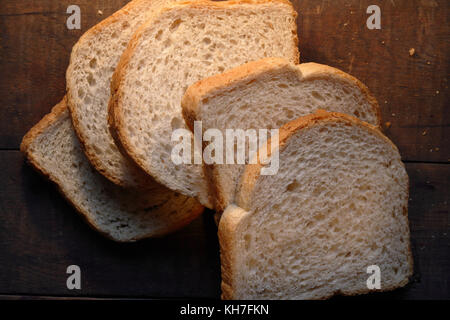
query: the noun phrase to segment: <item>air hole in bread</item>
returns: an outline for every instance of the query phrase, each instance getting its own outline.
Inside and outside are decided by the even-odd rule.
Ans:
[[[248,265],[249,269],[255,269],[257,265],[257,261],[254,259],[252,258],[248,260]]]
[[[163,32],[163,30],[159,30],[155,36],[155,39],[160,40],[162,36]]]
[[[313,97],[317,100],[322,101],[326,100],[325,99],[318,91],[312,91],[312,93],[311,93]]]
[[[172,32],[176,31],[183,21],[182,19],[178,19],[176,20],[171,24],[169,28],[170,32]]]
[[[298,182],[295,180],[292,182],[288,185],[287,184],[286,191],[290,191],[290,192],[294,191],[300,186]]]
[[[328,129],[326,127],[322,127],[318,130],[319,132],[320,133],[328,133]]]
[[[89,63],[89,66],[93,69],[95,69],[97,66],[97,62],[96,58],[92,58]]]
[[[171,120],[171,126],[172,130],[179,129],[177,128],[182,128],[183,126],[183,121],[176,117]]]
[[[91,86],[91,87],[96,85],[96,81],[95,78],[94,78],[92,73],[89,73],[87,79],[89,86]]]

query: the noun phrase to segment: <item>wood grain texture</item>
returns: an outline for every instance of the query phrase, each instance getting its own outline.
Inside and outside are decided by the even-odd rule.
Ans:
[[[184,229],[172,235],[159,239],[152,239],[132,244],[119,244],[106,239],[90,229],[87,225],[57,192],[56,188],[27,165],[18,151],[2,151],[0,157],[0,203],[0,294],[19,294],[105,296],[192,297],[203,297],[218,296],[220,288],[220,270],[219,253],[215,224],[208,213],[205,219],[201,217]],[[66,287],[66,267],[72,264],[80,265],[82,275],[82,290],[69,291]]]
[[[448,79],[450,72],[450,26],[448,22],[450,2],[446,0],[406,0],[378,1],[366,0],[338,1],[298,0],[293,2],[299,14],[298,23],[301,58],[303,62],[314,62],[326,64],[339,68],[355,76],[365,83],[374,94],[381,106],[384,126],[387,134],[398,146],[404,160],[446,162],[450,162],[450,123]],[[369,30],[366,26],[366,21],[369,16],[365,11],[370,4],[379,4],[381,11],[381,30]],[[409,50],[413,48],[415,52],[411,57]]]
[[[74,1],[62,0],[1,0],[0,5],[0,164],[0,295],[12,298],[43,297],[220,297],[220,265],[215,225],[211,214],[206,213],[188,227],[168,237],[144,241],[134,244],[117,244],[103,238],[90,229],[49,183],[26,165],[17,150],[23,135],[63,97],[65,89],[65,72],[72,46],[83,32],[125,4],[127,0],[77,0],[82,12],[82,30],[66,30],[66,8]],[[353,74],[367,84],[380,102],[385,123],[391,122],[385,132],[399,147],[407,166],[411,189],[409,212],[415,268],[413,280],[407,287],[392,292],[351,298],[356,299],[379,298],[450,298],[450,218],[449,214],[450,190],[449,109],[448,84],[450,47],[449,2],[445,0],[392,0],[379,2],[382,12],[382,30],[366,29],[366,9],[373,1],[294,0],[294,5],[299,12],[298,23],[302,60],[328,64]],[[66,290],[66,266],[77,263],[82,268],[82,291]],[[408,54],[411,48],[415,49],[414,55]]]
[[[398,145],[404,160],[448,163],[450,158],[450,125],[448,85],[450,46],[450,25],[448,21],[450,3],[446,0],[398,0],[381,2],[381,30],[370,30],[366,28],[367,8],[374,1],[366,0],[337,1],[327,0],[294,0],[293,3],[299,13],[298,21],[301,55],[304,62],[312,61],[337,67],[354,75],[367,84],[380,102],[387,135]],[[72,46],[83,32],[125,4],[127,0],[81,0],[77,2],[82,12],[82,30],[67,30],[65,23],[68,16],[66,9],[73,1],[47,1],[3,0],[0,4],[0,72],[2,79],[0,86],[0,149],[17,149],[23,134],[63,96],[65,85],[65,72]],[[411,57],[408,51],[415,48],[415,54]],[[103,10],[103,15],[98,15],[98,10]]]
[[[29,167],[18,151],[2,151],[0,155],[0,166],[5,169],[0,171],[0,295],[25,295],[119,297],[201,297],[220,298],[220,271],[219,250],[212,213],[208,212],[185,229],[165,238],[147,240],[133,244],[118,244],[105,239],[89,228],[57,192],[53,186]],[[381,298],[450,298],[450,229],[449,208],[450,166],[442,164],[408,164],[407,168],[410,179],[411,190],[409,212],[415,268],[415,274],[411,283],[405,288],[388,293],[369,295]],[[82,290],[68,291],[65,286],[67,265],[78,264],[82,271]]]
[[[68,65],[72,47],[78,39],[85,31],[111,14],[128,2],[124,0],[106,1],[94,0],[62,1],[50,0],[31,1],[25,0],[1,0],[0,5],[0,144],[0,149],[17,149],[24,134],[65,95],[65,72]],[[67,30],[66,21],[69,16],[66,12],[68,5],[77,4],[81,10],[81,30]],[[98,10],[103,11],[102,15],[98,14]]]
[[[0,166],[5,169],[0,171],[0,294],[66,296],[191,297],[204,297],[219,298],[220,269],[219,250],[212,213],[208,212],[185,229],[165,238],[147,240],[133,244],[118,244],[105,239],[89,228],[57,192],[53,186],[29,167],[18,151],[2,151],[0,155]],[[450,229],[449,208],[450,166],[442,164],[408,164],[407,168],[410,179],[411,190],[409,212],[415,268],[414,280],[407,287],[394,292],[372,295],[376,297],[409,298],[450,298]],[[70,291],[66,289],[66,267],[72,264],[80,265],[82,272],[82,290]]]

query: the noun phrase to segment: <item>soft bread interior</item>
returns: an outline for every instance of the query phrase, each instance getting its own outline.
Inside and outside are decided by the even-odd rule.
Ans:
[[[107,116],[111,78],[121,56],[129,41],[140,25],[157,13],[159,8],[173,1],[170,0],[135,0],[130,2],[123,8],[87,31],[73,47],[71,57],[66,76],[68,96],[68,101],[76,133],[84,146],[85,154],[97,170],[111,181],[122,186],[131,187],[144,186],[151,182],[147,174],[127,158],[121,154],[108,130],[107,123]]]
[[[197,164],[175,164],[172,158],[172,150],[180,141],[171,141],[172,133],[177,129],[187,129],[181,113],[181,98],[189,85],[203,78],[253,60],[268,56],[283,57],[293,62],[298,62],[298,55],[295,19],[296,14],[291,4],[286,1],[256,1],[230,1],[222,2],[202,1],[198,3],[190,3],[174,4],[140,29],[131,42],[124,54],[113,78],[114,95],[110,105],[110,124],[117,137],[117,141],[135,162],[158,181],[170,188],[188,196],[197,196],[203,205],[212,206],[208,188],[201,165]]]
[[[328,66],[312,63],[295,65],[286,60],[279,58],[266,58],[237,67],[225,73],[201,80],[189,88],[183,98],[183,113],[188,125],[192,128],[194,120],[201,121],[204,132],[211,128],[220,129],[225,137],[225,129],[271,129],[278,128],[290,121],[315,112],[320,109],[348,114],[359,118],[376,126],[380,125],[379,107],[375,99],[361,82],[355,78],[337,69]],[[215,164],[207,168],[211,171],[212,182],[211,188],[216,191],[216,209],[220,212],[229,204],[234,202],[235,191],[244,165]]]
[[[353,295],[367,292],[368,266],[377,265],[381,270],[381,290],[389,290],[406,284],[412,270],[407,213],[408,193],[408,178],[398,151],[387,138],[370,126],[339,117],[303,123],[304,128],[291,129],[293,133],[281,147],[279,172],[272,176],[259,176],[258,165],[248,165],[243,176],[242,185],[238,195],[238,204],[241,209],[226,210],[219,226],[224,279],[222,286],[224,298],[243,299],[317,299],[339,294]]]
[[[154,182],[145,189],[122,188],[113,184],[97,172],[89,163],[83,152],[73,129],[68,110],[64,101],[57,106],[33,128],[27,134],[24,138],[21,148],[33,166],[55,183],[63,194],[83,216],[91,226],[113,240],[120,241],[133,241],[148,237],[161,236],[184,226],[202,213],[203,208],[196,200],[178,194]]]

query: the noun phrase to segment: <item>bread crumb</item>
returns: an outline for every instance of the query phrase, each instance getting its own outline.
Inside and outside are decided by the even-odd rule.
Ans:
[[[389,121],[385,123],[386,128],[390,128],[391,126],[391,121],[390,123]]]
[[[343,26],[346,26],[350,23],[347,22],[343,24],[345,25]]]
[[[428,133],[427,132],[425,129],[422,133],[422,136],[424,136]]]
[[[415,54],[415,49],[414,48],[410,48],[409,51],[409,55],[412,56]]]
[[[97,13],[99,15],[103,15],[103,11],[102,10],[98,10]]]

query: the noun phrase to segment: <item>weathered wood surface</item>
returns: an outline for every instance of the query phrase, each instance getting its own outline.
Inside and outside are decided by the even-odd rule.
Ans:
[[[220,297],[220,267],[216,229],[209,212],[186,228],[168,237],[126,245],[109,242],[89,229],[52,186],[26,165],[17,149],[23,134],[61,99],[65,90],[65,74],[71,48],[84,31],[125,4],[126,0],[31,1],[19,0],[1,0],[0,5],[0,166],[0,296],[21,298],[29,296],[139,297]],[[449,237],[450,131],[448,84],[450,47],[449,2],[445,0],[403,0],[377,1],[382,13],[381,30],[368,30],[366,26],[366,9],[374,1],[293,0],[299,13],[298,24],[302,60],[328,64],[353,74],[367,84],[379,101],[382,108],[386,133],[398,146],[407,165],[411,183],[411,196],[409,212],[415,265],[415,279],[406,288],[374,296],[400,298],[450,298],[450,241]],[[77,263],[82,268],[82,291],[66,290],[66,266]],[[72,4],[78,4],[82,10],[81,30],[66,30],[66,8]],[[412,47],[415,55],[408,53]]]
[[[17,151],[2,151],[0,155],[0,164],[3,169],[0,173],[0,294],[18,295],[33,294],[56,296],[61,295],[155,297],[220,297],[220,265],[216,229],[211,212],[207,212],[188,227],[168,237],[147,240],[133,244],[118,244],[105,239],[89,228],[69,205],[61,197],[53,186],[24,163],[22,155]],[[448,209],[450,180],[450,166],[443,164],[408,164],[407,168],[410,178],[411,190],[409,212],[415,268],[415,275],[411,284],[405,288],[377,296],[401,298],[436,298],[449,297],[450,278],[450,222]],[[82,290],[70,291],[66,289],[66,267],[72,264],[80,265],[82,272]]]
[[[0,294],[37,294],[54,296],[58,295],[111,296],[186,297],[203,297],[218,296],[220,288],[220,274],[219,251],[216,234],[216,227],[210,215],[204,215],[186,228],[170,236],[131,244],[119,244],[106,239],[90,229],[60,195],[54,187],[26,164],[19,151],[5,151],[0,153],[0,200]],[[66,267],[72,264],[80,266],[82,275],[82,290],[69,291],[66,287]]]
[[[340,1],[297,0],[293,2],[299,13],[298,24],[302,60],[328,64],[342,69],[356,76],[366,83],[378,99],[383,110],[384,123],[390,123],[387,133],[399,147],[405,161],[450,162],[450,121],[448,85],[450,46],[449,2],[445,0],[396,0],[380,2],[381,12],[381,30],[369,30],[366,26],[367,8],[373,1],[366,0]],[[0,72],[2,79],[0,83],[0,148],[16,149],[24,133],[59,101],[64,94],[65,86],[65,72],[69,59],[71,48],[84,31],[122,6],[126,1],[121,0],[99,1],[83,0],[77,1],[82,13],[82,30],[66,30],[66,9],[73,1],[43,0],[39,1],[3,0],[0,4],[0,30],[1,34],[0,61]],[[413,47],[415,52],[412,57],[409,52]],[[100,16],[98,10],[104,12]]]
[[[331,65],[350,73],[365,83],[377,98],[382,109],[383,120],[387,135],[398,145],[403,159],[411,161],[450,162],[450,106],[448,84],[448,77],[450,73],[450,32],[449,15],[450,1],[440,0],[342,1],[299,0],[294,2],[299,12],[298,28],[302,61],[312,61]],[[366,21],[369,16],[365,11],[370,4],[379,4],[381,11],[381,30],[369,30],[366,26]],[[414,55],[410,55],[410,49],[414,49]]]

